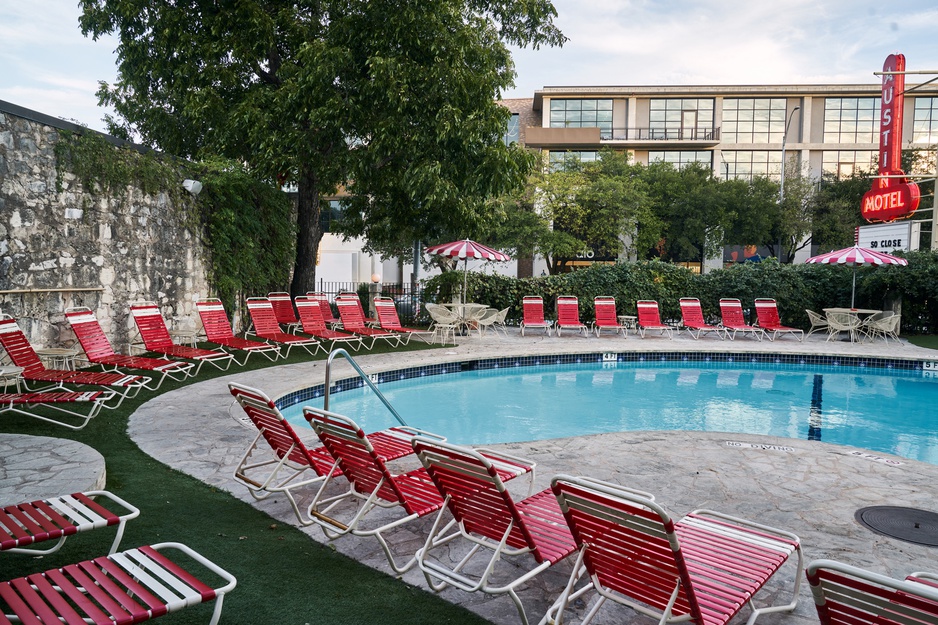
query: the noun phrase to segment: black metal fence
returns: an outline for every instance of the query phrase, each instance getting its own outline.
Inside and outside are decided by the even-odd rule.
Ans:
[[[422,286],[413,287],[408,284],[403,285],[391,283],[376,284],[368,282],[330,282],[319,280],[317,290],[328,295],[331,303],[336,295],[347,292],[352,292],[358,294],[366,310],[370,309],[368,303],[376,296],[390,297],[394,299],[402,325],[428,325],[430,320],[422,304],[423,300],[423,290]]]

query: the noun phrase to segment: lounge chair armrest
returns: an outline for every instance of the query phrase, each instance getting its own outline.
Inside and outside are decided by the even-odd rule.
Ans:
[[[423,436],[432,439],[442,441],[447,441],[446,437],[438,434],[415,428],[408,426],[395,426],[394,429],[399,431],[403,431],[409,433],[413,436]]]
[[[536,461],[531,460],[523,457],[507,453],[503,451],[485,447],[476,447],[475,450],[490,460],[497,459],[504,460],[511,464],[516,464],[520,466],[529,468],[530,471],[534,471],[537,465]]]
[[[706,509],[699,509],[691,512],[685,518],[693,516],[699,517],[705,519],[712,519],[728,525],[736,524],[745,530],[753,530],[778,537],[792,542],[796,545],[800,545],[800,538],[793,533],[745,519]],[[733,528],[728,527],[729,532]]]
[[[165,542],[151,545],[151,548],[159,552],[165,549],[175,549],[182,552],[224,580],[226,584],[219,588],[213,588],[219,599],[237,586],[237,580],[233,575],[201,554],[189,547],[181,543],[175,542]]]
[[[627,498],[638,497],[652,502],[656,501],[654,495],[648,492],[628,487],[594,478],[581,476],[575,477],[563,474],[557,474],[552,479],[552,485],[555,481],[559,480],[575,484],[584,484],[613,496],[621,494],[627,494]]]

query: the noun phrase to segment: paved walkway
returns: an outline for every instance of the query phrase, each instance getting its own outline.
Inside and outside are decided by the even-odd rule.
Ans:
[[[902,578],[912,570],[937,570],[936,550],[873,534],[854,521],[854,512],[861,507],[884,504],[935,509],[938,466],[812,441],[733,434],[689,432],[628,432],[504,445],[505,449],[538,461],[537,488],[545,488],[556,473],[590,476],[653,492],[675,518],[701,506],[746,517],[797,533],[802,539],[807,559],[832,558]],[[161,395],[140,408],[130,419],[129,434],[146,452],[169,465],[254,504],[282,522],[296,523],[284,498],[255,502],[231,476],[235,465],[254,435],[233,417],[237,412],[225,385],[233,380],[262,389],[273,397],[323,381],[323,361],[234,374]],[[649,338],[520,337],[515,333],[508,337],[460,337],[458,346],[411,353],[354,356],[368,373],[410,366],[518,354],[660,350],[733,352],[748,351],[792,353],[870,355],[893,358],[936,359],[936,352],[904,344],[853,345],[848,343],[828,343],[815,336],[803,344],[791,339],[760,343],[747,338],[734,341]],[[529,584],[520,594],[530,617],[535,623],[566,581],[571,563],[561,563]],[[466,606],[499,625],[517,625],[517,614],[508,597],[491,598],[450,589],[441,596]],[[345,537],[333,543],[338,550],[382,571],[390,570],[375,540]],[[400,555],[411,553],[421,544],[431,521],[421,520],[396,531],[389,540]],[[815,624],[818,620],[805,586],[795,615],[765,615],[761,623]],[[630,622],[635,618],[630,611],[611,610],[596,622]],[[425,587],[421,573],[412,571],[403,577],[406,582]],[[332,380],[348,376],[351,369],[338,363]],[[319,529],[305,528],[313,540],[323,540]],[[788,570],[781,581],[793,581],[793,571]]]

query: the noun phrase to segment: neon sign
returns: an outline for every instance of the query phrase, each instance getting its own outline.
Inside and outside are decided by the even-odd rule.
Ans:
[[[887,57],[883,67],[880,131],[879,176],[904,176],[901,166],[901,150],[905,80],[905,57],[901,54],[895,54]],[[861,204],[861,214],[867,222],[888,222],[911,216],[918,207],[920,199],[920,193],[917,185],[906,178],[893,178],[875,179],[871,190],[864,195]]]

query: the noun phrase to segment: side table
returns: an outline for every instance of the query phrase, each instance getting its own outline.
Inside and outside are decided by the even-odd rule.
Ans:
[[[78,353],[78,348],[42,348],[34,350],[40,359],[45,363],[48,368],[56,369],[75,370],[75,359]]]
[[[10,385],[14,385],[17,393],[22,392],[21,385],[23,368],[15,366],[0,366],[0,387],[2,387],[5,393],[7,389]]]

